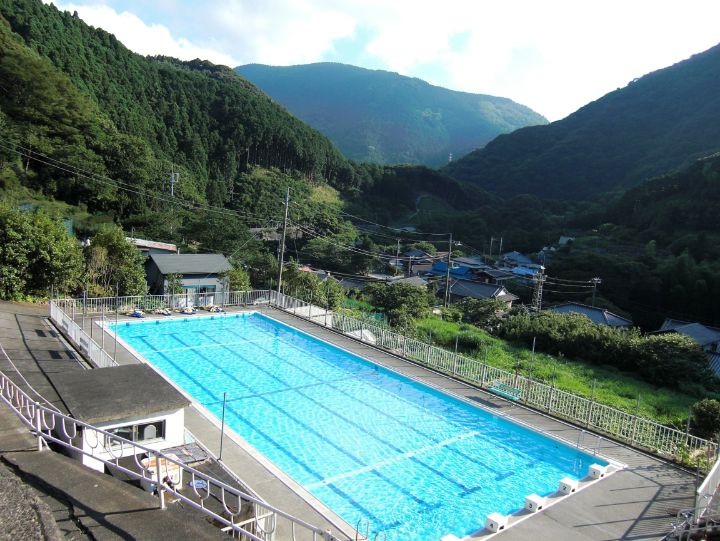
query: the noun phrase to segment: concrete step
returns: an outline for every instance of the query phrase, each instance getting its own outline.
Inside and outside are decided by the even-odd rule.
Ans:
[[[45,450],[41,452],[33,451],[5,453],[2,458],[23,481],[43,494],[47,494],[71,507],[74,519],[91,539],[105,540],[131,539],[152,541],[161,539],[184,540],[214,540],[228,537],[210,523],[205,515],[193,509],[180,507],[180,502],[169,503],[166,511],[158,508],[158,498],[134,486],[104,474],[97,473],[82,466],[79,462],[54,451]]]

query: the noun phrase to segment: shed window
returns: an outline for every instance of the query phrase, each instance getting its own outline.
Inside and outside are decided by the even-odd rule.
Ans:
[[[107,431],[109,433],[133,442],[144,443],[159,441],[165,439],[165,420],[148,423],[143,423],[109,429]],[[106,438],[106,446],[111,446],[116,447],[120,446],[120,442],[111,438]]]

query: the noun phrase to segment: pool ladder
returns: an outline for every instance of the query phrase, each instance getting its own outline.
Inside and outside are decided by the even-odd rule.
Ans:
[[[370,523],[368,519],[364,518],[360,518],[357,523],[356,528],[356,532],[355,541],[370,541],[369,534]],[[373,541],[386,541],[386,534],[383,532],[379,532],[374,536]]]

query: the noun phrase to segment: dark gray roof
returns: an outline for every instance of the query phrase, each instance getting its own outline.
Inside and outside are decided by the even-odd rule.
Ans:
[[[633,322],[629,319],[625,318],[601,308],[586,305],[578,303],[570,302],[548,308],[549,311],[560,313],[577,313],[585,315],[594,323],[607,325],[613,327],[627,327],[632,326]]]
[[[47,374],[72,416],[79,420],[92,424],[144,417],[163,412],[174,411],[189,405],[189,401],[169,383],[149,366],[144,364],[135,364],[107,368]]]
[[[518,297],[509,292],[502,285],[484,283],[465,280],[457,280],[450,284],[450,293],[454,295],[479,299],[498,299],[508,301],[517,300]]]
[[[404,256],[414,258],[427,258],[431,256],[426,252],[415,248],[414,249],[410,249],[405,251],[403,254]]]
[[[716,377],[720,377],[720,353],[708,353],[708,359],[710,367]]]
[[[703,347],[715,343],[720,342],[720,331],[714,329],[698,323],[691,323],[684,325],[678,326],[670,330],[690,337]]]
[[[513,278],[516,276],[512,272],[504,271],[506,270],[488,268],[486,269],[481,269],[478,274],[484,274],[489,276],[495,279],[502,279]]]
[[[173,273],[186,274],[217,274],[228,270],[232,267],[225,256],[221,254],[151,254],[150,257],[158,268],[161,274],[165,275]]]
[[[390,285],[398,284],[402,283],[420,287],[425,287],[429,283],[424,279],[418,276],[412,276],[410,277],[406,277],[398,278],[394,279],[389,282]]]
[[[452,262],[457,264],[461,266],[465,266],[471,268],[484,268],[488,266],[478,257],[453,257]]]

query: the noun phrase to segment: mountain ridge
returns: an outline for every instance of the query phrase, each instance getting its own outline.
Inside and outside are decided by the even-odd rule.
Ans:
[[[236,67],[236,71],[256,85],[298,117],[328,136],[349,159],[387,164],[394,163],[415,163],[436,166],[446,163],[450,153],[459,156],[486,143],[497,135],[532,123],[547,123],[546,119],[530,109],[507,98],[457,91],[434,85],[415,77],[409,77],[385,70],[373,70],[341,63],[322,62],[318,63],[282,67],[262,64],[249,64]]]
[[[626,190],[649,178],[683,168],[696,159],[720,150],[720,123],[714,120],[720,117],[720,44],[685,60],[635,79],[626,86],[589,103],[567,117],[547,125],[522,128],[508,135],[501,135],[484,147],[447,166],[444,171],[459,180],[475,183],[484,189],[508,196],[527,193],[543,197],[585,198],[599,193]]]

